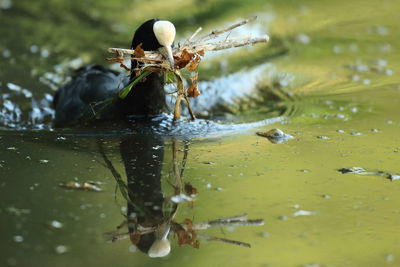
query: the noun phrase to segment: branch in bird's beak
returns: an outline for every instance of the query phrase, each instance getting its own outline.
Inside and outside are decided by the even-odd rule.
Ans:
[[[164,57],[164,58],[168,60],[170,64],[171,70],[173,70],[174,66],[174,60],[172,52],[172,50],[171,46],[163,46],[158,49],[158,50]]]

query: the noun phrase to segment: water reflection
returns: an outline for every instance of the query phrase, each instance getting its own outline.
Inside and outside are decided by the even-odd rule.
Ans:
[[[171,245],[169,238],[173,233],[176,237],[179,245],[188,245],[199,249],[200,239],[212,241],[221,241],[227,243],[246,247],[250,247],[249,243],[200,234],[197,231],[215,227],[252,225],[263,225],[263,219],[248,220],[246,215],[218,219],[205,222],[195,223],[188,219],[178,223],[175,219],[179,205],[188,205],[193,208],[193,200],[197,195],[198,191],[190,183],[182,181],[189,153],[190,142],[186,140],[165,140],[161,135],[145,134],[143,135],[131,135],[122,137],[119,148],[126,175],[126,182],[114,167],[112,162],[108,158],[102,143],[98,142],[99,148],[107,167],[112,173],[118,184],[119,192],[127,201],[127,207],[123,222],[118,226],[116,231],[107,232],[106,236],[110,241],[115,242],[128,238],[135,247],[150,257],[164,257],[170,253]],[[173,156],[169,157],[164,155],[169,147]],[[163,172],[163,165],[168,165],[168,170]]]

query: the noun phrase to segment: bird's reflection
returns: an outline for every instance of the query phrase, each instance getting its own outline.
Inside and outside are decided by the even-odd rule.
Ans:
[[[121,156],[124,164],[127,178],[128,194],[129,199],[127,210],[128,227],[131,241],[142,251],[147,253],[152,257],[159,257],[167,255],[170,250],[170,245],[167,237],[170,230],[169,218],[163,216],[163,209],[164,197],[161,186],[161,178],[162,166],[164,155],[164,141],[160,136],[142,135],[124,137],[120,145]],[[137,234],[139,226],[152,229],[156,227],[156,231],[141,235]]]
[[[152,257],[164,257],[170,253],[171,247],[169,236],[172,232],[177,237],[179,246],[186,244],[195,247],[199,247],[199,238],[219,241],[249,247],[249,244],[243,242],[197,234],[197,230],[203,230],[213,227],[221,227],[229,225],[262,225],[264,220],[247,220],[246,215],[214,220],[200,223],[193,223],[189,218],[180,223],[174,220],[179,205],[183,202],[191,202],[197,194],[197,190],[189,183],[183,183],[183,176],[189,152],[189,142],[182,140],[166,140],[159,135],[147,134],[139,134],[122,137],[120,144],[120,152],[126,175],[126,180],[116,171],[100,144],[100,151],[107,166],[110,170],[117,182],[120,192],[127,201],[127,213],[123,223],[115,231],[106,233],[112,242],[129,238],[138,249]],[[164,155],[170,149],[172,156]]]

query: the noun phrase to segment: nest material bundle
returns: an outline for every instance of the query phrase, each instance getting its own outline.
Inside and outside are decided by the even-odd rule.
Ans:
[[[128,86],[121,90],[118,95],[119,98],[125,98],[133,87],[144,78],[152,72],[165,71],[168,73],[172,73],[176,84],[176,99],[174,113],[174,120],[178,120],[181,116],[180,109],[181,100],[185,100],[187,104],[188,110],[193,121],[195,117],[190,107],[189,97],[196,97],[200,95],[198,87],[198,74],[197,70],[200,63],[206,52],[222,50],[237,47],[252,45],[259,43],[265,43],[269,41],[269,36],[266,36],[253,38],[249,35],[243,36],[236,38],[227,38],[221,41],[215,39],[223,34],[231,32],[234,29],[250,22],[256,20],[256,16],[239,22],[220,30],[215,30],[210,33],[199,38],[195,38],[202,29],[200,26],[194,33],[181,44],[180,44],[173,50],[174,66],[172,70],[169,63],[160,53],[153,51],[143,51],[140,45],[133,50],[129,49],[113,48],[109,48],[108,51],[117,55],[113,58],[106,59],[112,62],[118,62],[125,70],[131,70],[123,64],[125,60],[135,60],[141,63],[138,68],[133,70],[136,74],[135,79],[130,82]],[[185,90],[182,76],[180,72],[181,69],[186,69],[192,73],[190,78],[191,82],[189,86]]]

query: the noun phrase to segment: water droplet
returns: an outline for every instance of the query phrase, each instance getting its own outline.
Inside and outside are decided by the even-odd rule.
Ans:
[[[4,49],[2,52],[3,57],[7,58],[11,57],[11,51],[7,49]]]
[[[50,225],[52,226],[50,227],[57,229],[61,229],[63,226],[64,225],[60,222],[56,220],[53,220]]]
[[[50,56],[50,54],[49,50],[45,49],[42,49],[40,53],[41,55],[41,57],[46,58]]]
[[[36,45],[32,45],[30,48],[31,53],[35,53],[39,52],[39,47]]]
[[[60,245],[56,246],[55,250],[57,254],[63,254],[67,252],[68,252],[69,249],[65,246],[63,245]]]
[[[15,237],[13,238],[15,242],[20,243],[24,241],[24,240],[23,236],[19,235],[15,235],[17,236],[13,236]]]
[[[17,91],[17,92],[21,91],[22,88],[20,86],[13,83],[8,83],[6,84],[9,89],[13,91]]]

